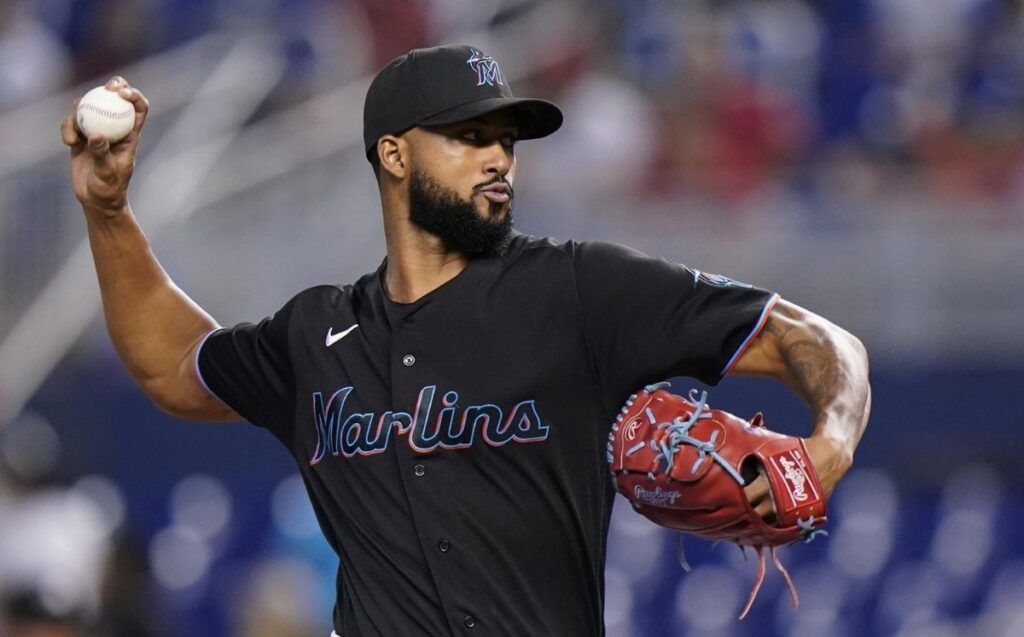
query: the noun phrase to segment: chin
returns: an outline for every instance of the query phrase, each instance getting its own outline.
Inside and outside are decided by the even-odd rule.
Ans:
[[[484,212],[484,218],[491,220],[499,220],[507,217],[511,210],[511,202],[489,202]]]

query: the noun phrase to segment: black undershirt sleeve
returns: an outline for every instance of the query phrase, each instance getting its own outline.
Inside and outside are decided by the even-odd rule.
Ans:
[[[768,291],[666,260],[652,258],[624,246],[599,242],[572,243],[574,275],[582,311],[585,333],[601,388],[613,409],[617,410],[624,398],[646,384],[678,376],[689,376],[711,385],[717,384],[761,328],[778,296]]]

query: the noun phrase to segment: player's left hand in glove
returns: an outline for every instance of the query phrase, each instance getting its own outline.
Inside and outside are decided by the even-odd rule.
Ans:
[[[698,399],[692,391],[689,401],[666,390],[668,382],[649,386],[631,396],[612,426],[608,447],[608,460],[618,491],[630,500],[635,510],[659,525],[712,540],[727,540],[758,550],[758,576],[739,619],[746,617],[763,581],[765,569],[764,547],[769,547],[773,562],[786,581],[795,607],[799,602],[793,583],[776,556],[776,546],[798,541],[809,541],[821,533],[826,520],[826,497],[802,439],[767,430],[759,413],[749,422],[724,411],[707,408],[705,391]],[[751,506],[744,488],[761,474],[767,479],[775,509],[766,521]]]

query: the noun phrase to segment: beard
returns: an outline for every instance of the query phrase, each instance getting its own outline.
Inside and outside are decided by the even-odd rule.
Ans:
[[[472,199],[461,199],[455,191],[441,184],[427,175],[417,167],[413,167],[409,185],[410,221],[416,226],[440,239],[448,251],[457,252],[467,257],[495,256],[503,253],[509,242],[513,223],[511,202],[489,202],[489,218],[481,218]],[[497,216],[505,205],[509,207],[503,218]]]

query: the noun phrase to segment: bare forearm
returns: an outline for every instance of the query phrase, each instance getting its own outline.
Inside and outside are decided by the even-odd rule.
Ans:
[[[86,209],[87,227],[101,292],[107,328],[116,350],[132,375],[148,393],[159,391],[160,380],[174,375],[197,340],[216,325],[215,321],[176,286],[159,264],[130,208],[117,216],[101,215]]]
[[[172,414],[191,419],[213,421],[236,419],[238,415],[207,391],[193,369],[191,362],[202,335],[216,326],[216,322],[173,283],[156,259],[128,203],[128,186],[134,170],[141,131],[149,111],[149,101],[121,77],[115,76],[104,86],[132,104],[135,110],[134,127],[126,137],[114,143],[97,132],[88,137],[78,128],[74,112],[60,122],[61,141],[69,148],[72,189],[82,206],[100,288],[107,327],[116,350],[131,374],[157,406]]]
[[[870,408],[870,388],[868,378],[868,362],[866,350],[858,339],[844,330],[819,317],[788,304],[776,309],[766,328],[777,338],[778,351],[783,363],[781,379],[809,406],[814,419],[814,435],[822,436],[838,444],[851,458],[866,426]]]

